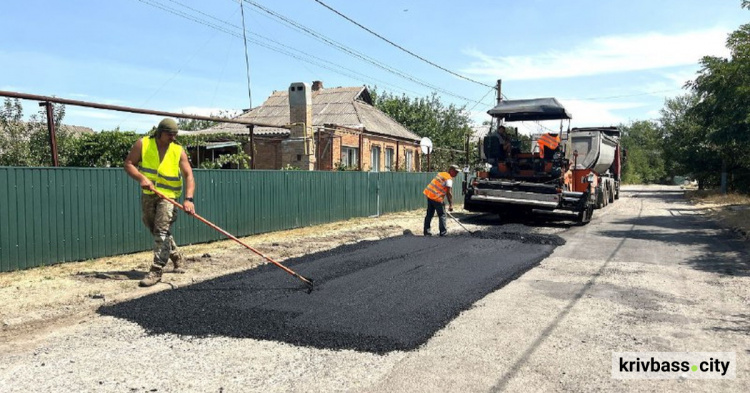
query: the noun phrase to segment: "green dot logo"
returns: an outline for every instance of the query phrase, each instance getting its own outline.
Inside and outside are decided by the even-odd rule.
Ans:
[[[693,365],[692,367],[692,371],[697,371],[698,368],[697,365]]]

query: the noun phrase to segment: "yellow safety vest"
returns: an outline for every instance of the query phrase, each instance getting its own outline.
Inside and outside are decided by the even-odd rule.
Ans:
[[[539,146],[540,150],[540,154],[544,154],[544,148],[545,146],[552,150],[554,150],[558,147],[560,140],[559,136],[553,136],[548,133],[545,133],[539,138],[537,142]]]
[[[443,199],[447,192],[449,187],[446,186],[446,181],[452,178],[448,172],[439,172],[436,176],[428,185],[423,192],[428,198],[437,202],[443,202]]]
[[[181,195],[183,182],[180,170],[179,164],[183,149],[179,144],[175,143],[170,144],[164,156],[163,162],[159,160],[159,153],[156,139],[151,137],[142,137],[141,161],[138,170],[146,177],[154,183],[156,189],[171,198],[176,199]],[[143,194],[154,194],[152,191],[143,189]]]

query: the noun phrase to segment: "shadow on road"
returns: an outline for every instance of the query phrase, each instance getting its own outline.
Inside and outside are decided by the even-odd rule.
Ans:
[[[135,322],[154,335],[167,333],[192,336],[219,336],[280,341],[292,344],[327,349],[348,349],[378,353],[418,348],[462,311],[490,292],[501,287],[535,265],[553,251],[562,240],[542,245],[500,238],[466,236],[426,237],[408,235],[374,242],[363,242],[286,261],[286,265],[304,276],[315,280],[315,290],[307,295],[304,284],[271,264],[177,289],[163,291],[125,302],[99,308],[99,313]]]
[[[699,214],[694,214],[698,210],[690,209],[670,209],[671,216],[643,216],[621,220],[610,221],[612,224],[624,226],[622,230],[607,230],[599,232],[600,235],[616,238],[625,238],[659,242],[671,244],[678,244],[696,246],[702,251],[701,255],[687,259],[686,264],[699,270],[727,275],[740,276],[750,276],[750,258],[745,242],[735,236],[729,231],[721,228],[714,222]]]

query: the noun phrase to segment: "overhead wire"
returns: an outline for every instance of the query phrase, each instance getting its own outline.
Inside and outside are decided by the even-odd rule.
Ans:
[[[367,83],[375,81],[399,91],[418,95],[418,93],[405,88],[393,85],[385,81],[363,74],[359,72],[289,46],[273,39],[259,34],[248,31],[247,33],[260,39],[247,37],[246,40],[262,47],[296,59],[328,70],[347,77]],[[243,40],[242,35],[235,31],[207,20],[166,5],[155,0],[136,0],[143,3],[192,21],[213,29]],[[167,0],[193,12],[205,16],[232,28],[242,30],[239,26],[215,17],[175,0]],[[288,50],[275,47],[267,42],[271,42]]]
[[[252,0],[242,0],[247,3],[282,22],[320,41],[341,51],[373,65],[383,70],[403,78],[412,82],[453,97],[471,103],[478,102],[470,98],[457,94],[408,74],[344,45],[294,20],[268,8]]]
[[[485,87],[489,87],[495,90],[495,86],[490,85],[467,77],[437,64],[419,55],[388,39],[347,16],[323,2],[319,0],[312,0],[357,26],[391,45],[412,56],[443,71],[460,78]]]

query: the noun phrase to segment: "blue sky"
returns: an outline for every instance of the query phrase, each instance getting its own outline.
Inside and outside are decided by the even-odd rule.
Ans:
[[[658,118],[665,98],[684,94],[683,83],[695,77],[699,60],[703,55],[729,56],[724,44],[727,34],[750,20],[750,12],[740,8],[740,0],[643,0],[613,1],[491,0],[464,1],[390,0],[375,2],[335,0],[320,0],[381,35],[431,61],[479,83],[464,80],[414,58],[347,21],[312,0],[253,0],[253,2],[319,36],[321,40],[288,25],[249,2],[244,4],[245,22],[248,33],[252,106],[258,106],[275,90],[286,89],[291,82],[321,80],[325,87],[369,85],[398,94],[422,98],[438,88],[443,102],[467,107],[478,123],[487,118],[486,111],[494,105],[494,95],[489,87],[502,78],[504,94],[509,98],[557,97],[573,115],[572,126],[615,125],[632,121]],[[238,0],[67,0],[2,0],[0,10],[0,90],[4,90],[167,111],[206,114],[250,107]],[[68,106],[65,123],[95,128],[147,131],[161,118]],[[27,113],[38,110],[35,102],[23,102]],[[525,124],[521,131],[536,131],[536,124]],[[341,50],[323,41],[332,41],[348,49]],[[380,67],[359,58],[372,58]]]

